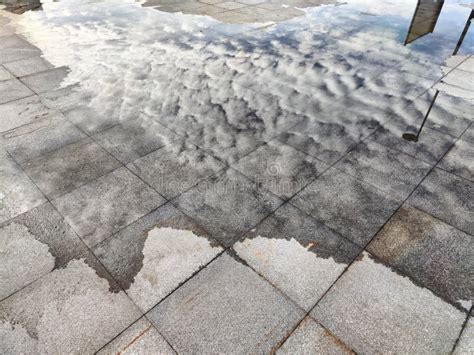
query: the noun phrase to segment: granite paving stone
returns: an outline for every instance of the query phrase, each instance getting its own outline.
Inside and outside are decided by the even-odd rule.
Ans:
[[[86,247],[58,213],[51,204],[47,203],[37,207],[0,225],[0,299],[3,299],[73,258],[85,252]]]
[[[248,177],[282,198],[289,198],[308,184],[324,171],[328,165],[276,140],[274,140],[260,147],[234,164],[233,167]]]
[[[147,316],[178,353],[198,352],[196,353],[266,353],[277,346],[279,341],[290,332],[303,317],[304,313],[274,288],[250,269],[225,253],[212,263],[150,312]]]
[[[139,354],[154,354],[169,355],[176,354],[166,341],[146,318],[141,318],[103,348],[96,355],[105,355],[122,354],[126,355]]]
[[[363,246],[372,238],[398,207],[400,203],[379,190],[338,170],[331,168],[294,197],[290,202],[315,218],[356,243]]]
[[[128,164],[127,167],[141,178],[152,186],[164,196],[169,199],[173,198],[192,187],[198,183],[224,168],[224,164],[211,156],[196,146],[184,140],[179,140],[170,144]]]
[[[69,111],[77,109],[90,102],[90,96],[85,92],[80,90],[80,86],[76,85],[70,85],[65,87],[50,91],[40,93],[39,95],[46,106],[59,111],[65,113]]]
[[[22,77],[28,75],[37,73],[49,70],[54,68],[54,66],[46,60],[39,56],[27,58],[12,62],[6,63],[3,66],[15,76],[18,77]]]
[[[58,210],[86,244],[91,247],[141,217],[155,209],[165,202],[163,198],[124,167],[116,170],[96,180],[52,201]]]
[[[471,315],[468,320],[462,333],[458,343],[453,353],[454,355],[469,354],[474,347],[474,319]]]
[[[181,195],[174,202],[180,209],[195,220],[215,238],[225,246],[230,246],[244,233],[251,229],[283,203],[279,198],[263,188],[259,188],[250,180],[233,169],[228,169],[220,173],[212,176]]]
[[[145,312],[150,309],[182,283],[215,257],[223,249],[211,239],[205,231],[171,205],[167,204],[135,222],[112,237],[99,244],[93,249],[94,253],[132,300]]]
[[[0,64],[2,64],[22,59],[40,55],[41,53],[40,49],[39,49],[28,42],[20,36],[15,34],[3,36],[0,42]]]
[[[17,79],[8,80],[0,81],[0,91],[2,94],[0,97],[0,104],[2,104],[23,98],[33,95],[34,93],[20,81]]]
[[[62,268],[57,269],[0,303],[0,311],[1,347],[5,353],[92,353],[98,350],[141,316],[140,312],[127,297],[124,292],[119,290],[107,273],[92,255],[87,255],[83,257],[72,260]]]
[[[465,141],[461,139],[462,140],[458,140],[448,153],[444,157],[437,166],[442,169],[469,180],[474,181],[474,142]]]
[[[284,293],[292,299],[301,307],[309,311],[360,251],[360,248],[335,233],[325,226],[317,222],[293,206],[286,204],[242,238],[242,240],[234,244],[233,248],[242,259]]]
[[[471,236],[423,212],[408,206],[403,206],[388,222],[369,245],[368,250],[382,260],[408,275],[454,304],[457,304],[469,311],[474,297],[474,282],[469,275],[474,266],[474,242]]]
[[[0,64],[0,81],[9,80],[14,78],[11,73],[2,66]]]
[[[55,198],[63,194],[73,190],[109,172],[118,168],[121,164],[97,144],[89,138],[86,138],[63,147],[50,153],[34,159],[26,161],[21,164],[25,171],[38,186],[44,194],[50,198]]]
[[[82,130],[88,134],[93,134],[104,131],[113,127],[120,123],[120,121],[118,118],[111,116],[107,117],[103,115],[98,113],[93,109],[87,106],[81,105],[78,106],[66,111],[65,113],[65,117]]]
[[[408,201],[409,204],[430,214],[474,236],[474,183],[442,170],[435,168],[415,191]]]
[[[364,142],[358,146],[336,165],[336,168],[340,169],[355,177],[364,181],[386,192],[390,195],[398,199],[404,199],[410,194],[428,173],[431,167],[427,164],[417,160],[405,154],[383,146],[374,142]]]
[[[474,143],[474,124],[472,124],[463,134],[461,138],[463,140],[472,143]]]
[[[36,93],[41,93],[54,90],[60,88],[60,84],[66,77],[68,73],[69,69],[66,67],[61,67],[25,76],[21,78],[21,81],[32,90]]]
[[[311,312],[312,316],[330,332],[358,353],[392,353],[396,354],[417,353],[450,353],[463,324],[466,314],[438,297],[428,290],[415,285],[410,279],[395,272],[374,259],[365,252],[361,258],[350,266],[348,270],[336,283]]]
[[[280,348],[276,352],[277,355],[290,354],[316,354],[327,355],[354,354],[351,350],[310,317],[306,317]]]
[[[12,158],[4,151],[0,149],[0,223],[1,223],[44,203],[46,199],[38,189],[31,181],[18,164],[14,162]]]

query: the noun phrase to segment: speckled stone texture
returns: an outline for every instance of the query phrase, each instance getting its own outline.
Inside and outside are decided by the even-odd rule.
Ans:
[[[461,139],[457,141],[455,145],[441,161],[438,165],[439,168],[446,170],[458,176],[463,177],[469,180],[474,182],[474,142],[465,141]]]
[[[236,261],[225,253],[212,263],[150,312],[148,316],[150,320],[179,353],[195,352],[200,353],[266,353],[277,346],[279,341],[294,328],[304,315],[302,311],[249,268]]]
[[[33,95],[34,93],[20,81],[16,79],[9,79],[11,80],[0,81],[0,91],[2,94],[0,97],[0,104],[6,103],[27,97]]]
[[[69,69],[66,67],[61,67],[25,76],[21,78],[21,81],[36,93],[41,93],[54,90],[59,89],[62,82],[66,77]]]
[[[471,314],[468,320],[462,333],[458,343],[453,354],[458,355],[462,355],[471,353],[474,348],[474,319]]]
[[[365,252],[361,259],[352,264],[348,270],[336,283],[310,314],[334,335],[358,353],[392,353],[396,354],[417,353],[447,353],[451,351],[467,315],[436,296],[430,291],[414,284],[410,279],[395,272],[375,260]]]

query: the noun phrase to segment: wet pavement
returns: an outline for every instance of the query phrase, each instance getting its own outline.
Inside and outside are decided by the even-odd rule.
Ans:
[[[474,74],[472,4],[466,1],[257,0],[43,1],[20,2],[7,0],[0,12],[0,350],[4,354],[35,353],[387,353],[472,353],[474,340],[472,315],[474,255]]]

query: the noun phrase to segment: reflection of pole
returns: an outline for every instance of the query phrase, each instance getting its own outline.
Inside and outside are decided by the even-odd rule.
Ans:
[[[427,111],[420,127],[416,135],[410,133],[406,133],[401,136],[405,139],[405,140],[417,142],[419,138],[421,132],[430,113],[439,93],[439,90],[436,90],[436,91],[433,98]]]
[[[464,28],[460,38],[453,53],[453,55],[456,55],[461,46],[468,31],[470,26],[471,21],[474,17],[474,10],[471,10],[470,16],[469,17]]]

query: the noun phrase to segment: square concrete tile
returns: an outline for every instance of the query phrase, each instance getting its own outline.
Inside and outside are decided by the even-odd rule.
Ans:
[[[405,98],[414,98],[428,89],[434,84],[435,80],[430,80],[417,76],[406,73],[400,73],[397,69],[391,70],[383,74],[368,82],[366,85],[375,91],[383,91],[384,88],[388,88],[400,91]]]
[[[76,85],[70,85],[56,90],[39,93],[39,95],[46,106],[62,112],[66,112],[77,108],[87,104],[90,100],[89,94],[81,90],[80,86]]]
[[[460,64],[457,69],[458,69],[470,72],[474,72],[474,57],[472,56],[471,56],[465,60],[461,63]]]
[[[180,140],[153,152],[127,165],[127,167],[167,198],[171,199],[192,187],[202,180],[223,169],[225,165],[194,145],[183,140]]]
[[[352,264],[314,309],[311,313],[314,318],[335,336],[358,353],[392,353],[396,354],[445,353],[450,352],[458,336],[465,318],[466,314],[436,296],[430,291],[414,284],[410,279],[395,272],[375,260],[365,252],[361,259]]]
[[[14,78],[14,76],[7,70],[2,66],[0,64],[0,81],[9,80]]]
[[[0,97],[0,104],[6,103],[12,101],[27,97],[33,95],[34,93],[20,81],[17,79],[12,79],[10,80],[0,81],[0,91],[2,94]]]
[[[403,153],[391,149],[374,142],[364,142],[357,147],[336,165],[337,168],[343,170],[349,174],[368,183],[373,185],[397,199],[404,199],[414,190],[419,182],[424,178],[431,168],[428,164],[417,160]]]
[[[93,109],[89,107],[85,106],[79,106],[68,111],[63,115],[69,120],[73,123],[83,131],[91,135],[112,128],[120,123],[120,120],[116,117],[107,117],[97,112]]]
[[[120,168],[94,181],[56,199],[52,202],[68,222],[90,248],[124,227],[155,209],[165,202],[162,197],[125,168]]]
[[[229,10],[233,10],[238,9],[249,5],[238,3],[240,2],[226,1],[225,2],[221,2],[216,4],[214,4],[214,6]]]
[[[10,158],[6,152],[0,149],[0,223],[6,221],[37,206],[47,201],[43,195],[18,165]]]
[[[304,309],[309,311],[362,249],[343,238],[291,205],[286,204],[265,220],[233,246],[238,255],[254,269]]]
[[[1,136],[5,148],[12,156],[16,161],[20,163],[40,156],[49,153],[86,137],[87,136],[69,122],[65,120],[61,114],[56,114],[45,117],[11,130],[5,133]]]
[[[69,71],[68,67],[60,67],[53,69],[37,73],[22,77],[21,80],[23,83],[36,93],[41,93],[54,90],[60,88],[60,84],[66,77]]]
[[[12,34],[13,35],[2,36],[0,43],[0,64],[40,55],[41,51],[36,47],[32,45],[24,39],[18,35]]]
[[[309,120],[296,126],[279,136],[278,140],[306,153],[327,163],[331,164],[335,162],[343,156],[359,142],[363,137],[358,133],[354,133],[346,129],[344,125],[333,123],[314,121]]]
[[[462,333],[458,343],[453,353],[455,355],[469,354],[474,347],[474,319],[471,315],[468,320]]]
[[[203,181],[177,198],[174,203],[183,211],[194,219],[214,237],[225,246],[230,246],[244,233],[251,229],[284,202],[263,188],[257,188],[255,184],[233,169],[228,169],[223,172],[213,176]]]
[[[310,317],[306,317],[280,348],[276,352],[277,355],[290,354],[327,354],[340,355],[344,354],[348,355],[353,353],[350,349]]]
[[[87,251],[86,247],[58,213],[51,204],[47,203],[33,209],[12,219],[0,226],[0,242],[1,246],[0,261],[0,300],[15,292],[73,258]]]
[[[409,204],[422,210],[474,236],[474,183],[439,169],[435,168],[423,182],[415,191],[408,201]]]
[[[159,148],[168,144],[179,137],[176,134],[160,124],[149,123],[138,120],[138,122],[125,123],[117,125],[107,130],[94,135],[97,142],[124,164],[137,159]]]
[[[312,157],[278,141],[274,140],[260,147],[234,164],[233,167],[251,179],[279,196],[283,198],[289,198],[308,184],[324,171],[329,166],[324,163],[313,158]]]
[[[363,246],[370,240],[398,207],[400,203],[377,189],[338,170],[332,168],[321,176],[295,196],[290,202],[315,218],[356,243]]]
[[[387,123],[373,134],[370,138],[379,143],[386,146],[400,151],[429,164],[434,165],[438,162],[454,143],[455,138],[449,135],[424,127],[417,142],[409,141],[402,138],[402,134],[409,133],[416,134],[420,126],[419,125],[406,122],[396,117]]]
[[[93,252],[134,302],[145,313],[211,260],[223,249],[210,239],[205,231],[171,205],[168,204],[138,220],[115,235],[96,246]]]
[[[408,275],[454,304],[457,303],[469,312],[474,296],[474,282],[469,275],[474,266],[474,242],[471,236],[458,230],[423,212],[408,206],[404,206],[394,215],[368,246],[368,250],[382,260]]]
[[[171,355],[175,353],[168,343],[166,341],[146,318],[141,318],[103,348],[96,355],[109,355],[122,354],[126,355],[137,354],[152,354]]]
[[[304,316],[303,312],[249,268],[236,261],[227,253],[217,259],[150,312],[148,317],[178,353],[269,353],[278,343],[297,323]]]
[[[11,73],[17,77],[22,77],[28,75],[37,73],[49,70],[54,68],[54,66],[43,58],[39,56],[34,56],[36,57],[32,57],[12,62],[6,63],[4,65]]]
[[[474,142],[463,141],[462,139],[457,141],[451,149],[444,157],[438,165],[438,167],[442,169],[450,172],[458,176],[463,177],[469,180],[474,181]]]
[[[462,140],[472,143],[474,143],[474,124],[472,124],[463,134],[461,137]]]
[[[23,168],[45,195],[52,199],[77,188],[109,172],[118,168],[121,164],[97,144],[89,138],[86,138],[66,146],[43,156],[22,163]]]
[[[119,291],[116,284],[108,277],[107,273],[91,255],[78,259],[74,259],[62,268],[57,269],[0,303],[0,321],[2,332],[2,348],[5,353],[93,353],[98,350],[141,316],[140,312],[127,297],[123,291]]]

